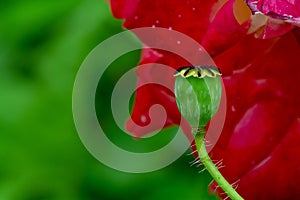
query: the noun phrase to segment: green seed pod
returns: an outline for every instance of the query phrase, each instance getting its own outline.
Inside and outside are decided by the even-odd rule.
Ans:
[[[214,116],[217,111],[219,107],[221,96],[222,91],[222,87],[220,79],[221,74],[219,70],[215,66],[210,67],[206,66],[190,66],[186,67],[182,67],[177,70],[174,75],[176,76],[175,87],[175,93],[177,105],[182,115],[190,124],[191,128],[202,128],[206,126],[210,119]]]

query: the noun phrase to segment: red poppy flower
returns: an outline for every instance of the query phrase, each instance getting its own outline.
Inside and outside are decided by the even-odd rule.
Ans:
[[[237,191],[246,199],[299,199],[300,193],[300,160],[298,156],[300,152],[300,105],[300,95],[298,81],[300,74],[300,29],[294,25],[299,25],[300,9],[300,0],[291,1],[281,0],[270,1],[260,0],[256,1],[250,0],[245,3],[241,0],[216,1],[210,0],[176,0],[170,1],[148,0],[111,0],[111,8],[115,17],[125,19],[124,27],[128,29],[153,26],[167,28],[179,31],[191,37],[200,43],[207,50],[223,73],[223,79],[227,94],[227,110],[225,124],[219,141],[212,151],[213,159],[218,160],[222,159],[225,166],[220,171],[231,184],[239,179]],[[131,120],[127,122],[127,129],[137,136],[142,136],[158,128],[155,123],[145,129],[142,128],[150,123],[149,110],[152,105],[159,104],[165,107],[167,116],[164,127],[179,123],[180,117],[172,92],[158,85],[152,84],[138,88]],[[186,64],[184,60],[164,51],[158,50],[144,49],[140,64],[151,63],[161,63],[176,68]],[[138,73],[139,83],[156,75],[154,68],[153,71]],[[214,190],[217,186],[213,183],[210,188]],[[167,75],[170,81],[173,81],[172,75]],[[162,36],[161,41],[165,41]]]

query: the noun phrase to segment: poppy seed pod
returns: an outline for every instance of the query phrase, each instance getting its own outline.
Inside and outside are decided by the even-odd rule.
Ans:
[[[177,70],[174,75],[176,76],[175,87],[175,92],[176,102],[179,109],[182,115],[189,123],[192,128],[204,128],[217,111],[220,103],[221,95],[222,91],[222,87],[220,79],[221,74],[217,67],[211,66],[212,67],[204,66],[190,66],[186,67],[182,67]]]

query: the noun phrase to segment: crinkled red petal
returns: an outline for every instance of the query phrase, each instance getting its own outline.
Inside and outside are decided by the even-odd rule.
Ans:
[[[247,199],[297,199],[300,195],[300,178],[299,174],[300,160],[296,158],[300,153],[300,125],[299,121],[300,109],[300,96],[298,80],[300,76],[300,31],[289,24],[285,27],[269,23],[259,39],[247,34],[247,22],[241,25],[237,21],[233,13],[234,1],[228,0],[220,9],[214,1],[205,1],[193,0],[181,1],[177,0],[171,1],[146,0],[134,1],[132,8],[126,0],[111,0],[112,9],[115,16],[125,19],[124,26],[129,29],[140,27],[164,27],[183,32],[205,46],[224,75],[223,78],[227,94],[228,102],[225,125],[220,138],[212,153],[214,159],[218,160],[222,159],[226,167],[221,169],[222,174],[232,183],[239,180],[238,192]],[[127,128],[137,136],[142,136],[157,129],[179,123],[180,117],[172,91],[156,84],[141,85],[145,82],[162,76],[154,67],[150,70],[138,71],[138,87],[132,117],[127,124]],[[143,54],[140,64],[162,63],[175,69],[188,63],[165,51],[146,49]],[[165,113],[154,113],[156,108],[150,109],[155,103],[165,107]],[[162,75],[168,85],[175,81],[170,73]],[[269,4],[265,9],[272,10],[280,8]],[[293,8],[287,11],[296,16]],[[298,0],[286,2],[295,2],[297,8],[299,4]],[[165,116],[164,121],[159,120],[161,116]],[[214,189],[215,184],[211,184],[211,189]]]

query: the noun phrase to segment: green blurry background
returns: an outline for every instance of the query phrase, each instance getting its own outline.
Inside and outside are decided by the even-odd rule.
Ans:
[[[48,200],[136,199],[216,199],[207,193],[207,186],[211,180],[206,172],[198,173],[202,168],[190,167],[189,162],[193,160],[193,156],[185,154],[170,166],[155,172],[144,174],[131,174],[120,172],[105,166],[90,155],[81,142],[75,129],[72,117],[72,88],[76,73],[82,61],[95,46],[110,36],[122,31],[122,22],[113,18],[107,2],[100,0],[55,0],[51,1],[31,0],[11,0],[9,1],[0,1],[0,129],[0,200]],[[104,125],[112,141],[129,150],[144,151],[157,148],[172,138],[177,128],[172,128],[160,133],[148,142],[134,140],[117,128],[112,118],[109,108],[111,89],[119,77],[127,70],[135,66],[139,59],[139,52],[133,52],[119,59],[106,71],[104,76],[100,81],[108,87],[98,91],[96,100],[100,123]]]

